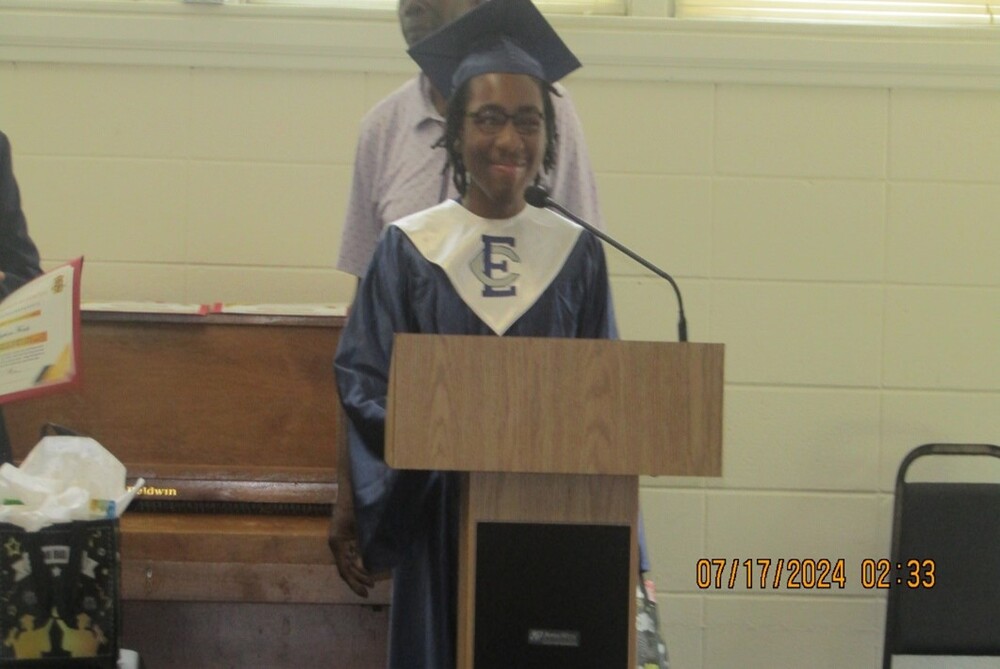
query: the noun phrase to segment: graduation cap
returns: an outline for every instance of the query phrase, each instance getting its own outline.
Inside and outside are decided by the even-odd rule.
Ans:
[[[446,99],[460,86],[474,76],[489,73],[527,74],[551,85],[582,65],[530,0],[487,0],[412,46],[408,52]]]

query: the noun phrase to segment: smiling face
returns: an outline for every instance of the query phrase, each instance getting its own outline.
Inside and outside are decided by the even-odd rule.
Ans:
[[[461,133],[457,141],[457,147],[468,174],[468,188],[463,199],[463,205],[473,213],[484,218],[511,218],[525,207],[524,189],[533,182],[541,167],[546,147],[546,125],[543,119],[544,102],[540,83],[528,75],[492,73],[477,76],[469,81],[469,91]]]
[[[399,0],[398,7],[398,16],[403,34],[408,46],[412,46],[434,31],[452,21],[479,4],[484,0]]]

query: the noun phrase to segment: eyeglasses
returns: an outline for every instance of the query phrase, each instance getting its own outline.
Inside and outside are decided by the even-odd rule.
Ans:
[[[492,135],[498,134],[506,125],[508,120],[512,122],[516,131],[523,136],[535,135],[541,130],[544,116],[538,109],[522,109],[510,114],[498,106],[487,105],[474,112],[466,113],[478,129],[485,134]]]

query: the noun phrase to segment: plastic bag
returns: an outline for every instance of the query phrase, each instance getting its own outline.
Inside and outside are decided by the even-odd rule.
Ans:
[[[0,467],[0,521],[16,525],[29,531],[36,531],[49,525],[77,520],[93,520],[119,517],[144,482],[140,479],[131,490],[126,488],[126,471],[124,465],[93,438],[74,436],[45,436],[31,451],[18,468],[8,463]]]

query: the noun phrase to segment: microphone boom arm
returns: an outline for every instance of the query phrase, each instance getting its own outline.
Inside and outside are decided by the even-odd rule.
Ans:
[[[678,338],[680,342],[687,342],[687,326],[685,318],[681,293],[674,279],[668,274],[595,227],[575,215],[545,195],[544,206],[556,210],[594,235],[645,267],[658,276],[668,281],[674,290],[679,307]]]

